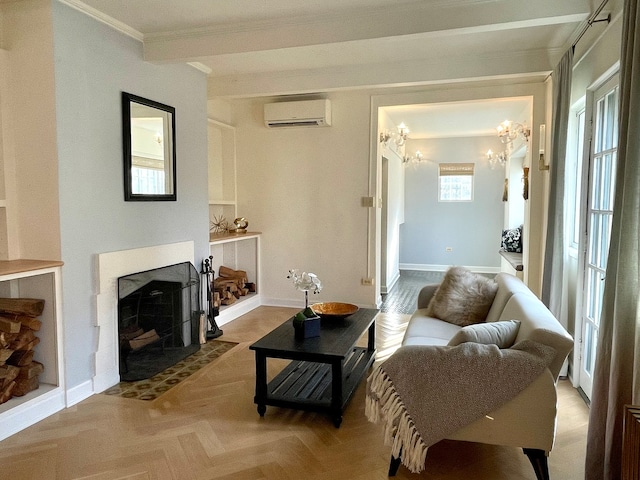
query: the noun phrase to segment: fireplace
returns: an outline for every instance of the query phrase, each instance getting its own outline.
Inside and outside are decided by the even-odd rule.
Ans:
[[[200,348],[199,339],[199,329],[201,312],[200,301],[200,285],[199,274],[190,262],[181,263],[130,274],[118,278],[118,335],[120,380],[125,381],[135,381],[149,378],[196,352]]]

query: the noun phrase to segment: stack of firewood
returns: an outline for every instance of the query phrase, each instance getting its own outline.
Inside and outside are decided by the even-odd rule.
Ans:
[[[40,330],[42,323],[37,317],[41,315],[44,308],[44,300],[23,298],[0,298],[0,405],[14,396],[22,396],[39,387],[38,376],[44,371],[44,366],[33,359],[35,353],[34,348],[41,341],[34,333]]]
[[[225,266],[221,266],[219,270],[219,276],[213,280],[213,303],[216,308],[222,305],[231,305],[242,296],[246,296],[248,293],[256,291],[255,283],[248,281],[247,275],[246,271],[240,270],[235,270]]]

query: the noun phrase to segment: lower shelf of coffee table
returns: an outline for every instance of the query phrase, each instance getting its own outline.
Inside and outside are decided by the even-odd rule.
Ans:
[[[332,411],[332,369],[331,364],[305,361],[292,361],[268,384],[266,404],[267,405],[318,411]],[[343,369],[343,387],[341,408],[345,407],[362,378],[374,361],[375,351],[370,351],[365,348],[354,347],[350,355],[345,359]]]

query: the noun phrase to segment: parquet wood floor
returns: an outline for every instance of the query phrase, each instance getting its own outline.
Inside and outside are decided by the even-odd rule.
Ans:
[[[296,309],[261,307],[223,327],[223,339],[238,342],[237,346],[156,400],[148,402],[103,395],[96,395],[0,442],[0,478],[13,480],[68,479],[113,480],[183,479],[256,480],[332,480],[339,479],[374,480],[387,478],[389,449],[382,444],[381,426],[368,423],[364,415],[364,381],[346,409],[342,426],[337,430],[329,417],[321,414],[269,407],[264,418],[260,418],[253,402],[255,375],[254,357],[249,345],[288,318]],[[396,479],[482,479],[500,480],[536,479],[525,456],[518,449],[443,440],[429,450],[426,471],[416,476],[401,466]],[[588,413],[585,404],[567,381],[560,381],[560,410],[556,446],[550,457],[551,478],[555,480],[576,480],[584,477],[583,466]],[[408,316],[387,314],[380,317],[378,323],[378,348],[382,355],[388,355],[401,339]],[[274,375],[286,362],[269,360],[269,374]]]

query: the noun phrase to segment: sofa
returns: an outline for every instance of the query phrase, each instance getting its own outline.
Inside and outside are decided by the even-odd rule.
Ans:
[[[557,408],[556,385],[562,366],[573,347],[573,339],[545,306],[520,279],[506,273],[500,273],[491,281],[481,281],[495,290],[489,292],[490,300],[480,312],[480,318],[467,319],[470,323],[457,324],[437,318],[434,314],[434,297],[440,290],[438,285],[426,285],[419,293],[416,310],[411,317],[400,348],[389,360],[401,352],[414,356],[423,350],[437,356],[450,354],[457,348],[465,347],[464,355],[475,352],[504,356],[519,345],[533,345],[547,352],[546,360],[535,373],[534,377],[505,403],[454,431],[446,434],[445,439],[518,447],[527,455],[539,480],[549,479],[547,457],[554,444]],[[401,462],[408,466],[402,457],[402,448],[407,448],[407,440],[398,440],[397,421],[389,420],[388,429],[396,439],[388,475],[394,476]],[[367,415],[371,421],[377,421],[378,415],[373,407],[379,399],[367,388]],[[418,379],[430,369],[419,363],[412,374]],[[483,330],[492,330],[495,338],[483,339]],[[412,413],[407,411],[409,418],[416,417],[416,412],[423,404],[419,403]],[[426,456],[426,446],[422,445],[421,463]],[[461,313],[467,310],[464,301],[457,301],[462,304]],[[421,471],[415,460],[413,471]],[[379,367],[383,375],[386,361]],[[396,403],[403,405],[399,394]],[[438,364],[432,360],[421,363]],[[418,436],[414,431],[413,439]],[[466,275],[478,275],[462,272]]]

